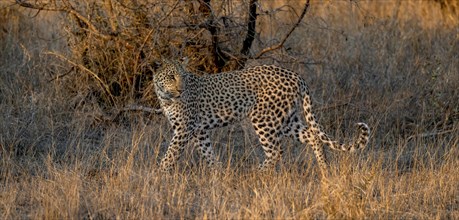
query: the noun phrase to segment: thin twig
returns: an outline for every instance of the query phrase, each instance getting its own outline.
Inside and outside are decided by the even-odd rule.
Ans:
[[[67,75],[72,72],[75,68],[73,65],[66,73],[64,73],[52,78],[53,79],[48,80],[48,82],[51,82],[58,79],[63,77]]]
[[[149,107],[142,106],[136,105],[128,105],[121,110],[124,111],[143,111],[156,114],[160,114],[162,113],[162,109],[156,109]]]
[[[70,60],[64,56],[60,54],[52,52],[47,52],[44,54],[47,54],[55,56],[63,60],[76,67],[77,67],[85,72],[89,73],[94,79],[100,83],[103,88],[105,93],[109,96],[113,104],[114,102],[114,101],[109,88],[99,76],[95,73],[84,66],[75,62]]]
[[[295,24],[290,30],[287,34],[282,40],[279,44],[269,47],[264,49],[254,57],[253,58],[253,59],[257,59],[261,57],[264,54],[271,51],[281,48],[292,33],[298,26],[301,22],[305,15],[310,4],[310,0],[307,0],[302,12],[298,20]]]
[[[326,111],[332,109],[340,108],[346,106],[351,105],[350,102],[346,102],[344,103],[337,103],[332,105],[328,105],[320,108],[317,108],[316,111],[323,112],[321,111]]]
[[[434,136],[445,134],[457,131],[459,129],[449,129],[451,130],[446,130],[442,131],[434,132],[423,133],[409,136],[407,139],[407,141],[411,141],[410,140],[415,138],[417,137],[421,137],[421,138],[425,137]]]

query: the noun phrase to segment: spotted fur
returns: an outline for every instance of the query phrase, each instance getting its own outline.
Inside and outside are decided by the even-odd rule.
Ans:
[[[326,159],[322,145],[326,144],[333,149],[343,151],[353,151],[366,146],[369,138],[369,127],[364,123],[358,123],[359,134],[355,142],[350,144],[341,144],[333,140],[323,132],[318,124],[312,111],[311,100],[306,83],[297,73],[274,65],[264,66],[258,66],[242,70],[211,75],[197,76],[187,71],[182,63],[173,61],[163,60],[159,68],[155,71],[154,80],[155,90],[160,102],[161,106],[173,129],[173,136],[165,156],[162,160],[160,165],[162,170],[167,171],[175,164],[187,142],[192,139],[196,139],[199,150],[209,166],[213,166],[216,162],[214,153],[209,137],[209,131],[214,128],[225,126],[249,117],[265,153],[265,160],[260,166],[261,170],[273,167],[281,157],[282,153],[280,143],[282,136],[290,136],[312,147],[322,172],[326,171]]]

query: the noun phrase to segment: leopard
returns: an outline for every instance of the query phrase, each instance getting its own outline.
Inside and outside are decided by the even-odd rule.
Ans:
[[[227,126],[248,119],[254,129],[264,153],[264,161],[259,165],[259,169],[264,170],[272,169],[282,157],[283,149],[281,145],[281,138],[286,137],[294,138],[303,144],[311,146],[322,174],[327,173],[327,161],[323,145],[327,145],[334,150],[350,152],[365,148],[369,141],[370,131],[369,126],[362,122],[356,123],[358,131],[354,140],[349,143],[338,142],[325,133],[313,113],[310,92],[305,80],[297,73],[288,69],[274,65],[261,65],[239,70],[210,74],[199,75],[187,70],[187,63],[179,60],[163,59],[156,62],[152,69],[154,89],[159,101],[160,106],[172,129],[172,137],[166,152],[159,164],[160,171],[170,171],[174,166],[188,143],[192,141],[209,167],[213,167],[218,164],[215,153],[210,140],[210,133],[213,129]]]

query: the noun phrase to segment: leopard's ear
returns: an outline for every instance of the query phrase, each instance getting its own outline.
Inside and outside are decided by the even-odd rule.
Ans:
[[[184,65],[185,67],[188,66],[189,60],[189,58],[187,57],[183,57],[179,59],[179,60],[183,67]]]
[[[164,62],[162,61],[164,60],[154,60],[151,64],[150,66],[153,72],[155,72],[160,68],[162,67]]]

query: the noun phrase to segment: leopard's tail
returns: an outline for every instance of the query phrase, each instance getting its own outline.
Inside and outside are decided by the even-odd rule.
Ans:
[[[331,139],[321,128],[312,112],[312,106],[310,97],[306,87],[304,87],[303,92],[303,106],[305,119],[309,127],[308,129],[323,143],[328,145],[331,149],[342,151],[348,151],[352,152],[359,149],[365,148],[369,141],[370,130],[367,124],[363,123],[357,123],[358,129],[359,129],[359,133],[355,141],[355,142],[346,144],[340,143]]]

